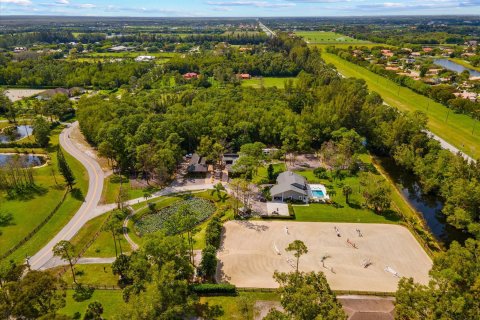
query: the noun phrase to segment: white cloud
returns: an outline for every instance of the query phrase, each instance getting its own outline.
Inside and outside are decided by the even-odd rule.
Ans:
[[[55,2],[59,4],[63,4],[66,5],[70,3],[70,1],[68,0],[56,0]]]
[[[79,4],[78,7],[80,8],[87,9],[96,8],[96,5],[94,4],[87,3],[83,4]]]
[[[296,5],[294,3],[286,2],[275,2],[275,3],[264,1],[249,1],[235,0],[233,1],[209,1],[205,2],[209,5],[212,5],[218,7],[222,6],[228,7],[237,6],[241,6],[263,8],[275,8],[292,7]]]
[[[22,6],[28,6],[32,4],[33,3],[29,0],[0,0],[0,4],[12,4]]]

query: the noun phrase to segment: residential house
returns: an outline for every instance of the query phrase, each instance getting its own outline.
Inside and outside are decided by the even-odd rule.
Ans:
[[[198,78],[198,74],[194,72],[187,72],[189,73],[185,73],[183,76],[184,79],[196,79]]]
[[[286,171],[279,174],[277,178],[277,184],[270,189],[270,194],[273,200],[284,201],[289,200],[293,200],[305,202],[308,202],[308,194],[307,183],[306,179],[302,176],[290,171]]]
[[[143,55],[139,56],[134,59],[136,62],[140,62],[151,61],[155,59],[155,57],[154,56],[146,55]]]
[[[236,76],[240,79],[244,80],[251,79],[251,75],[247,73],[241,73],[243,74],[239,74]]]
[[[208,167],[206,163],[206,158],[202,157],[196,153],[194,153],[190,159],[189,165],[187,169],[188,173],[201,174],[206,174],[208,171]]]

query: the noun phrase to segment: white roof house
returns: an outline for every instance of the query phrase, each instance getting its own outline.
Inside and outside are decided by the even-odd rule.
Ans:
[[[285,171],[287,172],[280,173],[277,179],[277,184],[271,188],[270,193],[273,200],[278,200],[282,201],[291,200],[299,200],[304,202],[308,202],[308,190],[307,183],[306,179],[302,176],[290,171]]]
[[[146,55],[142,55],[137,57],[136,56],[135,61],[138,62],[151,61],[155,59],[155,57],[153,56]]]

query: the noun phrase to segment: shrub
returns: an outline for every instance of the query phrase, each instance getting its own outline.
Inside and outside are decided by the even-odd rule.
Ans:
[[[191,287],[192,291],[200,295],[205,294],[236,294],[236,289],[235,285],[227,284],[198,284]]]
[[[205,238],[207,247],[208,245],[212,246],[217,249],[220,247],[221,238],[222,224],[220,217],[216,216],[209,221],[209,222],[206,228]]]
[[[315,176],[319,179],[326,179],[328,178],[328,174],[327,169],[322,167],[319,167],[315,169],[314,168],[313,172]]]
[[[217,268],[217,263],[218,261],[216,255],[216,250],[217,248],[211,245],[207,245],[202,251],[202,259],[200,265],[198,269],[198,274],[203,277],[207,279],[213,279],[214,276]]]

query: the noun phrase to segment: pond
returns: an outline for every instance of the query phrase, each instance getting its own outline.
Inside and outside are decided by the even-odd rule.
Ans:
[[[447,223],[445,215],[442,214],[443,203],[440,197],[423,193],[422,188],[414,175],[395,164],[393,159],[389,158],[382,158],[379,163],[392,179],[399,187],[406,200],[422,215],[427,225],[434,236],[441,242],[448,245],[455,240],[462,243],[468,238],[468,234],[457,229]]]
[[[469,68],[467,68],[457,63],[447,59],[435,59],[434,62],[435,64],[443,67],[446,69],[460,73],[465,70],[467,70],[470,72],[470,76],[476,77],[480,77],[480,72],[477,71]]]
[[[0,168],[6,166],[9,162],[18,160],[21,163],[22,167],[37,166],[43,165],[46,161],[45,157],[41,156],[34,155],[16,154],[0,154]]]
[[[33,131],[33,130],[32,126],[28,125],[22,125],[13,127],[7,127],[3,129],[0,134],[0,143],[7,143],[19,140],[28,136],[32,135]]]

